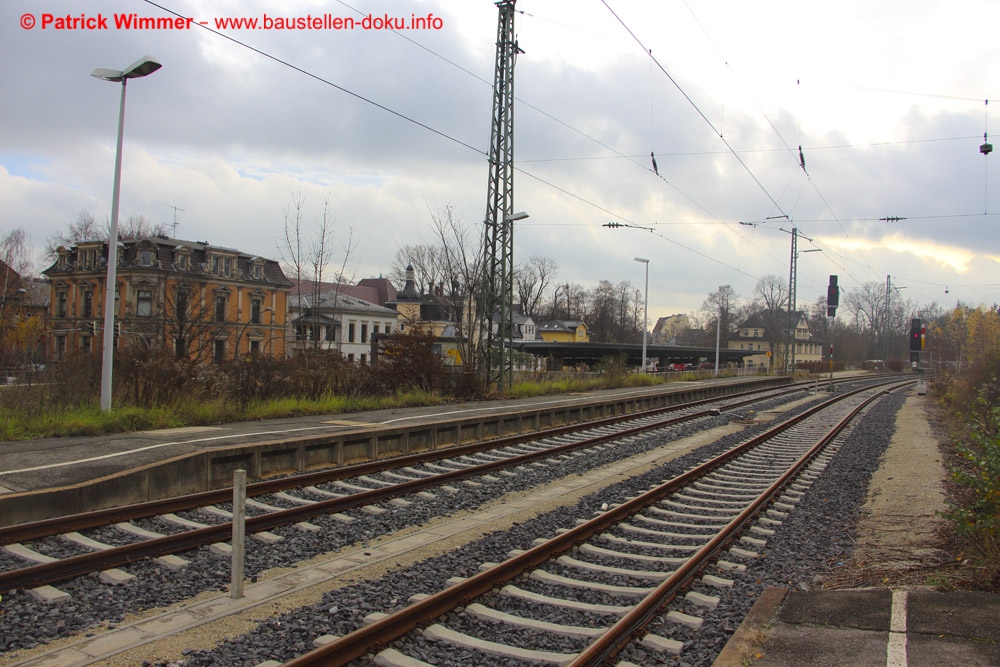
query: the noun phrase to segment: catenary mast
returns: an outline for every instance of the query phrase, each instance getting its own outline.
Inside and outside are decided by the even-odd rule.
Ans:
[[[515,0],[501,0],[495,3],[499,9],[489,162],[488,196],[485,226],[482,290],[478,305],[484,336],[481,366],[487,388],[502,391],[511,386],[513,373],[513,357],[510,345],[513,329],[513,225],[515,216],[513,206],[513,136],[514,68],[517,54],[521,53],[515,38],[514,28]]]

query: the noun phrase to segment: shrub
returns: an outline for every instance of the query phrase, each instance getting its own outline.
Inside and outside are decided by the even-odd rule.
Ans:
[[[949,501],[950,509],[943,515],[953,522],[958,535],[966,540],[971,552],[990,580],[990,587],[996,589],[1000,584],[1000,494],[1000,409],[987,402],[986,395],[990,393],[985,387],[980,393],[966,439],[955,444],[956,461],[947,465],[951,476],[959,488],[957,497]]]

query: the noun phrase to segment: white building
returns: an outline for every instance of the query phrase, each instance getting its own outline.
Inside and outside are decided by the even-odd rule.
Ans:
[[[324,291],[314,295],[289,295],[289,320],[291,329],[289,350],[291,354],[299,354],[311,350],[337,350],[348,360],[366,364],[370,363],[372,356],[372,335],[392,333],[397,330],[398,312],[333,289]]]

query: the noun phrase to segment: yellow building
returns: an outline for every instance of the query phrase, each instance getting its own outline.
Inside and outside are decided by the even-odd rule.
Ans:
[[[427,286],[427,292],[418,291],[413,265],[406,267],[406,280],[403,289],[397,292],[394,299],[385,304],[398,312],[398,331],[415,328],[423,332],[432,334],[436,339],[434,350],[449,365],[462,365],[463,354],[468,354],[470,344],[475,340],[470,340],[466,330],[475,327],[467,319],[473,312],[469,297],[454,284],[448,292],[443,284]]]
[[[784,362],[787,312],[781,312],[776,315],[776,321],[782,323],[771,332],[764,317],[760,315],[753,316],[740,325],[738,335],[728,341],[727,349],[754,351],[753,355],[745,357],[745,362],[748,366],[780,369]],[[803,313],[798,311],[793,314],[795,324],[794,335],[795,363],[822,361],[822,349],[823,343],[812,335],[809,329],[808,321]],[[771,342],[774,338],[773,351]]]
[[[138,343],[168,349],[178,358],[218,362],[251,353],[285,357],[287,298],[291,285],[276,262],[232,249],[159,236],[120,241],[114,304],[118,343]],[[95,240],[58,248],[56,262],[43,272],[50,279],[51,360],[62,360],[71,352],[98,353],[102,347],[108,250],[106,242]]]
[[[551,342],[566,342],[571,343],[590,342],[589,330],[583,321],[559,320],[543,321],[538,327],[538,333],[544,341]]]

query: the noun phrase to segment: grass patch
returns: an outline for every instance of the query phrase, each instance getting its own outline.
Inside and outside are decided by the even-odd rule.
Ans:
[[[221,399],[206,399],[194,397],[174,401],[170,404],[148,408],[128,406],[115,407],[110,413],[102,412],[96,404],[72,408],[48,408],[35,406],[31,411],[11,408],[0,408],[0,439],[8,441],[44,437],[92,436],[113,433],[304,416],[361,412],[373,410],[438,405],[453,402],[453,397],[423,390],[414,389],[387,396],[347,396],[327,394],[314,399],[293,396],[254,401],[241,405]],[[625,387],[653,386],[665,382],[661,377],[631,373],[607,373],[583,378],[541,379],[516,383],[505,395],[509,398],[526,398]]]

